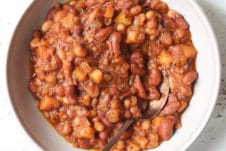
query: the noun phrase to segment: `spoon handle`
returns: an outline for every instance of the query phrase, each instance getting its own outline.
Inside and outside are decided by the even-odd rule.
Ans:
[[[109,142],[104,148],[102,151],[110,151],[110,150],[112,147],[118,140],[125,130],[127,130],[127,129],[134,121],[134,119],[128,119],[119,130],[117,133]]]

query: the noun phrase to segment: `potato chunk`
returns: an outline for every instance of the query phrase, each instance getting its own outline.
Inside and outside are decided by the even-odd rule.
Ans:
[[[89,75],[92,81],[98,84],[99,83],[100,83],[103,77],[103,73],[98,69],[96,69],[89,74]]]
[[[167,52],[162,52],[159,57],[158,60],[158,61],[162,66],[169,67],[173,61],[173,58],[171,54]]]

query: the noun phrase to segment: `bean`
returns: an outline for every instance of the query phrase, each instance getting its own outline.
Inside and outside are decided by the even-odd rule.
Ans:
[[[131,15],[136,16],[134,15],[138,15],[142,10],[142,7],[139,5],[132,7],[130,10]]]
[[[148,83],[149,85],[158,86],[161,82],[162,78],[161,80],[161,75],[160,71],[156,68],[151,68],[149,76]]]
[[[159,135],[162,140],[169,140],[173,133],[175,122],[175,120],[174,119],[166,118],[162,118],[164,119],[160,122],[159,131]]]
[[[47,96],[43,98],[39,101],[39,109],[42,111],[50,111],[51,109],[59,107],[60,104],[59,103],[55,98],[48,96]]]
[[[160,97],[160,93],[157,89],[156,87],[150,87],[149,90],[149,94],[148,99],[153,100],[158,100]]]
[[[112,32],[112,27],[105,27],[107,28],[103,28],[99,29],[95,37],[99,40],[101,41],[105,41],[110,35]]]
[[[183,78],[182,81],[183,83],[189,85],[193,83],[198,77],[198,75],[196,71],[190,71],[186,73],[185,73]]]
[[[174,114],[179,108],[180,107],[180,103],[177,97],[174,93],[171,93],[168,98],[168,102],[167,103],[161,112],[163,114],[167,115]]]
[[[89,8],[94,6],[99,2],[96,0],[86,0],[85,3],[85,5]]]
[[[115,11],[112,3],[109,3],[106,8],[104,15],[105,18],[112,18],[114,14]]]
[[[147,96],[144,88],[139,75],[136,75],[134,83],[134,87],[137,88],[139,96],[142,98],[146,98]]]

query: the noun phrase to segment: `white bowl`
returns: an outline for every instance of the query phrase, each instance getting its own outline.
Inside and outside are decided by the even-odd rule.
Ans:
[[[37,109],[35,101],[28,89],[29,73],[29,42],[31,39],[32,34],[34,30],[39,28],[49,10],[57,0],[35,0],[23,16],[14,34],[8,54],[7,71],[8,92],[15,112],[22,126],[29,137],[35,150],[64,151],[72,151],[76,150],[73,146],[62,138],[49,124],[42,116],[38,109]],[[175,151],[184,150],[189,147],[198,136],[207,122],[213,110],[218,94],[220,79],[220,65],[219,54],[216,39],[208,21],[198,5],[192,0],[187,1],[185,0],[165,0],[169,5],[169,6],[182,14],[190,25],[190,29],[192,34],[192,39],[196,48],[198,49],[197,68],[199,74],[199,78],[195,86],[195,92],[189,107],[183,115],[182,120],[182,127],[173,136],[169,141],[162,143],[155,151]]]

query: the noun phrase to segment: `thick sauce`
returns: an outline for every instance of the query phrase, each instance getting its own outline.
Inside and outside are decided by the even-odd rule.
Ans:
[[[139,118],[150,102],[160,98],[159,86],[162,80],[163,71],[169,79],[170,85],[170,92],[167,104],[159,115],[152,120],[138,121],[133,124],[121,137],[119,141],[113,146],[112,151],[135,151],[158,147],[162,141],[169,140],[175,130],[181,126],[180,120],[182,112],[186,109],[193,94],[193,85],[198,76],[195,67],[195,63],[197,52],[192,43],[188,23],[184,20],[183,16],[175,11],[168,8],[167,4],[157,0],[79,0],[75,1],[70,1],[64,4],[58,4],[50,10],[40,30],[35,32],[33,38],[30,43],[31,55],[32,76],[29,85],[31,91],[35,96],[38,101],[38,107],[45,117],[54,127],[57,131],[76,147],[101,150],[107,144],[109,139],[114,135],[127,119],[132,118]]]

